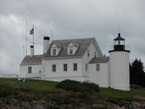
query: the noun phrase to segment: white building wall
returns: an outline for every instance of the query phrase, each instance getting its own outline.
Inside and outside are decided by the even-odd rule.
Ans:
[[[90,64],[89,65],[89,80],[93,82],[94,83],[99,85],[99,87],[109,87],[109,76],[108,78],[109,74],[109,62],[107,63],[96,63],[99,64],[100,64],[100,71],[96,71],[96,64]]]
[[[80,58],[74,58],[70,59],[63,59],[49,60],[45,60],[45,66],[44,64],[45,72],[45,79],[53,78],[57,79],[62,78],[67,78],[72,77],[70,78],[75,77],[73,78],[78,77],[82,77],[82,59]],[[77,71],[74,71],[73,68],[73,64],[76,63],[77,63]],[[52,69],[52,65],[55,64],[56,66],[56,72],[53,72]],[[63,64],[67,64],[67,71],[64,71],[63,68]]]
[[[128,91],[130,90],[129,81],[130,81],[129,78],[129,52],[123,51],[113,51],[115,52],[110,52],[110,87],[116,89],[124,90]]]
[[[95,47],[93,42],[92,42],[85,53],[84,54],[82,60],[82,66],[83,76],[89,77],[89,72],[92,72],[89,70],[86,71],[86,64],[88,64],[94,56],[94,52],[96,51],[96,57],[99,57],[99,55]],[[88,55],[88,49],[89,51],[89,58]]]
[[[20,66],[20,77],[27,77],[27,75],[26,75],[28,72],[28,67],[32,67],[32,73],[38,73],[39,73],[39,72],[41,69],[41,65],[29,65],[27,66]],[[37,75],[38,74],[36,74],[36,75]]]

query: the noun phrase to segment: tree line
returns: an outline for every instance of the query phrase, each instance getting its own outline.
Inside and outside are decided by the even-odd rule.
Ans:
[[[145,79],[145,75],[143,62],[141,62],[141,59],[136,59],[132,62],[133,63],[129,65],[130,67],[130,84],[134,84],[139,85],[143,87],[145,87],[145,82],[144,84]]]

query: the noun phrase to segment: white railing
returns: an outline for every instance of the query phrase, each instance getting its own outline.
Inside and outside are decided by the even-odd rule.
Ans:
[[[19,76],[16,74],[3,74],[3,78],[17,78]]]
[[[129,50],[130,52],[130,45],[125,45],[125,50]],[[109,50],[114,50],[114,45],[110,45],[109,48]]]

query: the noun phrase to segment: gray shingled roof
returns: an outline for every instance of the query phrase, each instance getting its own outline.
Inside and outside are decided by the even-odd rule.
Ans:
[[[26,55],[22,62],[21,62],[20,66],[27,65],[40,65],[42,61],[42,55],[35,55],[32,57],[29,56],[31,55]]]
[[[98,63],[107,63],[109,61],[109,57],[96,57],[92,58],[92,59],[89,63],[89,64]]]
[[[56,43],[54,43],[51,45],[55,44],[58,48],[62,48],[62,44]]]
[[[79,44],[73,41],[74,42],[69,42],[72,43],[74,46],[79,47]],[[69,43],[68,44],[69,46]]]
[[[43,58],[48,58],[51,59],[49,58],[60,57],[67,57],[65,58],[69,57],[82,56],[83,56],[83,55],[86,51],[90,44],[91,44],[92,40],[95,40],[95,38],[87,38],[83,39],[75,39],[61,40],[53,40],[51,44],[50,43],[50,47],[47,53],[43,54]],[[51,52],[50,54],[51,48],[50,50],[51,46],[55,43],[56,45],[56,43],[62,45],[62,48],[60,52],[57,56],[51,56]],[[78,46],[77,44],[79,44],[79,48],[78,49],[74,55],[68,55],[67,53],[67,49],[68,45],[71,41],[72,43]]]

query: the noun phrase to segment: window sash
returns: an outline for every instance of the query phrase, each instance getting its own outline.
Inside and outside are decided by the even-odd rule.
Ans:
[[[96,64],[96,71],[100,71],[100,64]]]
[[[56,72],[56,65],[52,65],[52,71],[55,72]]]
[[[77,63],[74,63],[74,71],[77,71]]]
[[[32,67],[28,67],[28,73],[32,73]]]
[[[67,71],[67,64],[64,64],[64,71]]]
[[[73,48],[69,49],[69,54],[73,54],[73,49],[71,49]]]
[[[56,55],[56,49],[53,49],[53,55]]]

